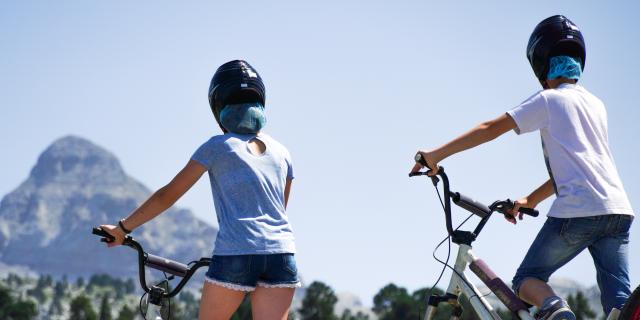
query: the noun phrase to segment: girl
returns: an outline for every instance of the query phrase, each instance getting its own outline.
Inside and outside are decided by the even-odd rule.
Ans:
[[[116,238],[107,246],[111,247],[122,244],[125,235],[161,213],[175,203],[204,173],[208,171],[219,227],[212,258],[202,292],[199,315],[199,320],[229,319],[243,300],[247,292],[251,292],[253,319],[287,319],[295,288],[300,286],[294,257],[295,249],[293,233],[285,212],[293,176],[291,158],[286,148],[275,140],[260,131],[266,122],[264,112],[265,88],[261,78],[252,66],[241,60],[234,60],[221,65],[214,75],[209,90],[209,102],[215,118],[223,133],[213,137],[197,149],[185,167],[165,186],[161,188],[126,218],[119,221],[118,226],[102,225],[103,229]]]

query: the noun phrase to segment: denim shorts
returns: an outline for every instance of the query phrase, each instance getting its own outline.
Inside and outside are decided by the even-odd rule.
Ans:
[[[528,251],[512,282],[514,290],[517,293],[522,283],[528,278],[535,278],[547,282],[551,274],[567,263],[585,249],[588,249],[593,259],[597,274],[597,281],[601,294],[601,302],[604,310],[604,314],[608,314],[612,308],[620,309],[630,294],[630,286],[628,262],[629,236],[629,231],[634,216],[610,214],[597,216],[574,218],[560,218],[548,217]]]
[[[214,255],[211,260],[206,276],[206,281],[229,289],[249,292],[255,290],[256,286],[271,288],[295,288],[301,286],[298,276],[294,255],[290,253],[283,254],[241,255],[232,255],[226,256],[218,255]]]

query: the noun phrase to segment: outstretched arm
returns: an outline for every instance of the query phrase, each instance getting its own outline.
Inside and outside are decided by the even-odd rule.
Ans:
[[[484,122],[467,132],[442,146],[438,148],[429,151],[423,150],[418,151],[424,158],[432,169],[431,175],[437,174],[438,169],[437,163],[454,154],[477,146],[484,143],[492,140],[507,132],[516,128],[517,126],[514,120],[509,115],[505,113],[495,119]],[[423,167],[417,162],[410,172],[418,171]]]
[[[201,164],[191,159],[184,168],[166,185],[155,192],[154,194],[122,221],[124,227],[131,231],[155,217],[170,207],[187,191],[195,184],[207,169]],[[121,244],[125,234],[118,226],[106,225],[100,226],[115,237],[116,241],[109,243],[110,246]]]

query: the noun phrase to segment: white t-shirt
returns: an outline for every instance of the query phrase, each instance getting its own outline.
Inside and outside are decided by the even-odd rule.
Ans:
[[[621,214],[634,215],[615,165],[608,143],[607,115],[604,103],[578,84],[561,84],[558,88],[540,91],[512,110],[507,112],[517,124],[516,132],[520,134],[540,130],[545,160],[557,197],[551,207],[548,216],[562,218],[583,217],[610,214]]]

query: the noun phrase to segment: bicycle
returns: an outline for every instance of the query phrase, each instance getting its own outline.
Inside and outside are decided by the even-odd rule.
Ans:
[[[480,319],[501,319],[496,310],[488,302],[480,292],[467,278],[464,273],[468,267],[512,313],[522,320],[534,319],[527,306],[489,267],[484,261],[473,254],[471,245],[478,237],[491,216],[495,212],[508,215],[514,204],[511,200],[496,201],[487,206],[460,193],[451,191],[449,184],[449,179],[442,166],[435,176],[430,177],[436,190],[441,177],[443,185],[444,201],[443,206],[447,231],[452,242],[459,246],[457,257],[453,269],[446,262],[445,265],[453,270],[445,295],[433,295],[429,297],[425,320],[433,319],[440,303],[447,303],[453,307],[452,319],[459,319],[463,311],[459,300],[461,293],[469,297],[469,302]],[[614,308],[608,316],[606,320],[640,320],[640,286],[638,286],[628,299],[621,311]],[[451,203],[452,199],[454,204],[481,218],[473,232],[458,230],[466,220],[454,230],[451,220]],[[520,208],[519,212],[535,217],[539,215],[539,211],[529,208]],[[415,160],[431,171],[421,154],[416,154]],[[413,172],[408,177],[425,176],[428,172]]]
[[[471,251],[472,245],[494,212],[509,215],[508,211],[512,209],[514,204],[510,199],[496,201],[487,206],[468,197],[458,192],[451,191],[448,177],[443,167],[442,166],[436,175],[430,177],[436,190],[441,177],[443,183],[444,203],[442,203],[445,216],[446,228],[451,241],[459,246],[455,263],[453,269],[447,262],[443,263],[453,271],[448,287],[444,295],[431,295],[428,300],[428,304],[424,319],[429,320],[433,319],[440,303],[447,303],[453,307],[452,319],[460,319],[463,311],[459,299],[462,293],[467,296],[473,309],[481,319],[502,319],[497,312],[465,275],[465,271],[468,267],[507,308],[510,312],[522,320],[530,320],[534,319],[525,303],[489,268],[488,264],[478,257]],[[607,320],[640,320],[640,285],[629,298],[621,311],[615,309],[608,315]],[[468,220],[463,221],[458,228],[453,229],[451,215],[451,201],[458,206],[481,218],[474,231],[457,230]],[[535,217],[540,214],[537,210],[521,207],[518,212]],[[421,154],[416,154],[415,160],[431,171]],[[410,177],[427,175],[427,172],[416,172],[408,174]]]
[[[472,308],[481,319],[501,319],[496,310],[492,307],[475,286],[467,278],[464,273],[467,268],[471,269],[508,309],[523,320],[534,320],[527,307],[500,278],[496,276],[486,263],[474,255],[471,250],[472,244],[477,238],[494,211],[505,214],[507,210],[513,207],[513,203],[509,200],[495,202],[488,207],[458,192],[450,191],[448,176],[442,166],[436,175],[441,177],[443,185],[446,226],[451,241],[459,246],[456,260],[448,287],[444,295],[431,295],[428,300],[428,304],[424,319],[429,320],[434,317],[440,304],[447,303],[453,307],[453,319],[461,317],[463,310],[458,298],[464,293],[468,298]],[[451,199],[456,205],[482,218],[473,232],[453,229],[451,215]],[[520,212],[534,216],[539,215],[535,209],[521,208]],[[428,168],[422,156],[418,153],[415,160]],[[426,175],[426,172],[416,172],[410,174],[411,177],[416,176]],[[431,180],[436,187],[440,180],[434,175]]]
[[[152,315],[154,320],[166,320],[170,319],[170,299],[178,294],[199,268],[209,265],[211,259],[204,257],[185,264],[169,259],[147,253],[140,244],[128,234],[123,241],[123,245],[130,247],[136,250],[138,254],[139,278],[140,285],[145,292],[142,296],[139,307],[140,312],[143,318],[147,320],[147,315]],[[165,278],[149,287],[146,282],[145,270],[145,266],[165,273]],[[111,241],[115,238],[99,227],[94,227],[92,233],[101,237],[101,242],[107,242]],[[183,278],[174,289],[169,291],[169,283],[175,276]],[[145,307],[143,307],[143,299],[147,297]],[[169,312],[162,312],[167,309]],[[167,277],[167,273],[171,275]]]

